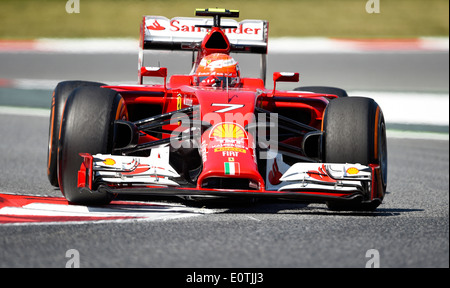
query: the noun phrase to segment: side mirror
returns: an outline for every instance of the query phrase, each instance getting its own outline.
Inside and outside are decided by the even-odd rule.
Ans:
[[[166,90],[167,69],[168,68],[162,67],[146,67],[142,66],[139,71],[139,84],[143,84],[143,77],[160,77],[164,78],[164,89]]]
[[[276,82],[299,82],[299,73],[285,72],[274,72],[273,75],[273,81]]]
[[[276,88],[276,83],[279,82],[299,82],[299,73],[287,72],[274,72],[273,75],[274,86],[272,96],[276,95],[275,94]]]
[[[141,77],[145,76],[152,77],[159,77],[166,78],[167,76],[167,68],[163,67],[141,67],[140,72]]]

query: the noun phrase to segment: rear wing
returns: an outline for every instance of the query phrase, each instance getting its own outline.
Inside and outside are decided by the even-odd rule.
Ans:
[[[213,26],[213,19],[209,18],[198,18],[176,17],[171,19],[161,16],[144,16],[141,28],[141,38],[140,45],[143,50],[196,50],[209,30],[207,26]],[[231,47],[231,52],[238,53],[246,53],[267,54],[268,38],[268,22],[264,20],[245,20],[238,22],[232,19],[223,19],[221,22],[221,27],[230,41]]]
[[[221,29],[220,34],[225,34],[228,39],[226,44],[227,52],[261,54],[261,77],[265,84],[267,62],[266,59],[268,43],[268,22],[265,20],[244,20],[240,22],[230,19],[220,19],[223,17],[228,17],[235,18],[239,17],[239,11],[216,8],[209,8],[207,9],[196,9],[196,16],[212,16],[213,18],[204,18],[176,17],[171,19],[161,16],[144,16],[140,28],[140,43],[138,67],[139,78],[139,84],[143,83],[143,75],[141,72],[144,62],[144,50],[182,50],[193,51],[192,63],[193,63],[192,71],[195,67],[194,53],[202,49],[202,42],[205,38],[209,39],[205,47],[214,49],[214,47],[208,47],[208,43],[220,43],[221,39],[211,40],[217,33],[217,29]],[[208,34],[210,30],[212,33]]]

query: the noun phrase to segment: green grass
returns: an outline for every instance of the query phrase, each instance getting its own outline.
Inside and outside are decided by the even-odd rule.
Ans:
[[[80,14],[67,14],[65,8],[67,0],[0,0],[0,38],[15,39],[27,39],[49,37],[77,38],[82,37],[127,37],[138,38],[141,15],[161,15],[169,18],[177,16],[193,17],[195,8],[221,7],[241,10],[241,19],[266,19],[270,22],[269,37],[295,36],[309,36],[363,38],[404,38],[424,36],[449,36],[449,0],[380,0],[380,14],[368,14],[365,9],[367,0],[249,0],[245,1],[227,0],[194,0],[190,1],[182,0],[80,0]]]

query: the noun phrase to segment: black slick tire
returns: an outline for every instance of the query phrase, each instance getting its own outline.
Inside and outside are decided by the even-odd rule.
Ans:
[[[64,110],[65,103],[71,93],[77,88],[85,86],[93,86],[97,87],[104,86],[105,84],[96,82],[84,81],[64,81],[57,84],[52,95],[51,110],[49,128],[48,146],[47,163],[47,174],[49,181],[52,186],[59,187],[57,172],[57,156],[59,136],[62,115]]]
[[[64,196],[70,203],[88,205],[100,205],[109,203],[113,197],[108,192],[88,191],[78,189],[78,172],[83,160],[79,153],[89,153],[93,155],[98,153],[111,154],[113,146],[114,121],[117,119],[126,119],[126,109],[123,98],[114,90],[96,87],[80,87],[71,94],[66,103],[62,119],[59,145],[58,152],[58,176],[60,188]]]
[[[328,105],[325,112],[323,122],[323,127],[324,135],[322,145],[323,161],[326,163],[359,163],[363,165],[375,164],[380,165],[380,177],[377,177],[377,183],[381,188],[381,193],[377,193],[376,198],[380,201],[367,202],[367,195],[362,203],[330,202],[326,203],[331,210],[374,210],[381,202],[385,194],[387,183],[387,152],[386,131],[384,118],[380,107],[373,99],[362,97],[346,97],[332,100]]]

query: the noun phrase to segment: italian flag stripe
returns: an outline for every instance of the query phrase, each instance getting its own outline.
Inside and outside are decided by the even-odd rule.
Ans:
[[[225,175],[239,175],[240,170],[239,163],[233,162],[226,162],[224,163],[225,171]]]

